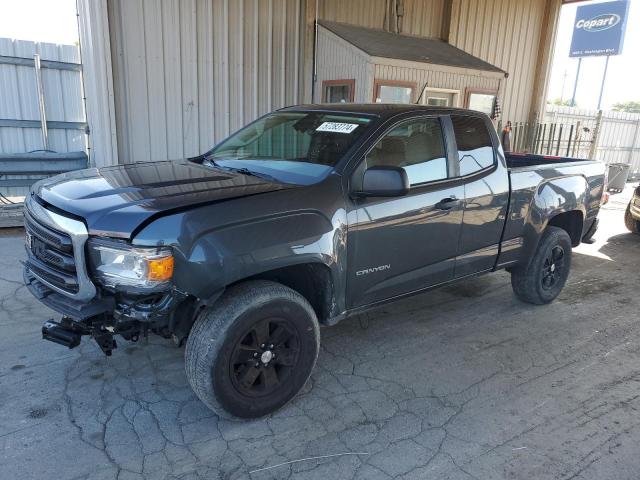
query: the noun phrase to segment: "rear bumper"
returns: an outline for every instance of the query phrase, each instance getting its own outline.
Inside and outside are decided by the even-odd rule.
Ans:
[[[583,235],[581,240],[583,241],[587,241],[591,239],[597,231],[599,223],[599,219],[595,218],[587,229],[586,231]]]

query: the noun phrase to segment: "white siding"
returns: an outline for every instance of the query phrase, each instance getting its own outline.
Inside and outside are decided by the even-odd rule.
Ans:
[[[316,87],[314,98],[315,102],[322,102],[322,82],[326,80],[355,79],[355,102],[371,103],[373,99],[374,80],[380,79],[412,82],[416,83],[416,96],[426,84],[431,88],[455,89],[459,91],[461,107],[467,88],[498,90],[501,74],[451,68],[405,61],[373,58],[320,25],[319,30],[317,56],[318,66]]]
[[[323,27],[319,25],[317,56],[317,80],[314,95],[314,102],[323,102],[322,84],[324,80],[334,80],[355,79],[355,91],[354,102],[359,103],[369,103],[371,99],[371,93],[373,86],[373,67],[368,56],[352,45]]]
[[[0,64],[0,119],[40,121],[34,66]],[[42,68],[41,71],[45,101],[45,113],[48,121],[85,122],[85,117],[82,96],[81,71]],[[33,59],[35,53],[39,54],[42,60],[48,60],[80,64],[78,47],[74,45],[60,45],[0,38],[0,55]],[[40,128],[28,128],[0,127],[0,153],[23,153],[44,148]],[[85,151],[85,134],[82,130],[49,129],[48,133],[49,149],[59,152]]]
[[[598,141],[595,158],[606,163],[627,163],[631,165],[631,173],[640,173],[640,114],[623,112],[605,111],[602,116]],[[575,125],[579,122],[582,127],[587,127],[593,130],[596,124],[597,111],[562,106],[548,105],[543,121],[549,123],[564,124],[565,132],[569,125]]]
[[[119,158],[121,162],[173,159],[196,155],[258,116],[274,109],[300,102],[302,22],[301,0],[114,0],[109,2],[109,18],[115,87],[115,97]]]
[[[493,90],[497,90],[499,85],[500,79],[494,74],[471,73],[466,74],[455,72],[447,71],[446,67],[441,69],[436,65],[429,65],[419,66],[413,62],[413,66],[407,66],[383,64],[375,64],[375,80],[393,80],[411,82],[416,83],[416,96],[420,95],[422,90],[425,85],[429,88],[437,88],[458,90],[460,95],[460,106],[463,106],[465,93],[467,88],[475,88]],[[369,92],[370,97],[369,102],[373,97],[373,91],[371,88]]]

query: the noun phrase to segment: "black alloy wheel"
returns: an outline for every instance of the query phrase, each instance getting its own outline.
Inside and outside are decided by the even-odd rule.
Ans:
[[[260,397],[271,394],[287,381],[292,371],[297,365],[300,355],[300,343],[299,336],[296,331],[285,319],[277,318],[268,318],[255,323],[236,345],[231,356],[229,373],[232,379],[232,383],[238,392],[249,397]]]
[[[563,276],[564,262],[564,249],[559,245],[555,245],[550,251],[544,261],[542,280],[542,288],[546,290],[553,290]]]
[[[253,280],[230,287],[213,305],[205,309],[197,318],[190,332],[185,351],[185,358],[187,379],[198,397],[219,416],[235,416],[245,418],[261,417],[280,408],[293,398],[305,385],[314,367],[319,352],[320,332],[315,310],[304,297],[294,290],[276,282],[261,280]]]

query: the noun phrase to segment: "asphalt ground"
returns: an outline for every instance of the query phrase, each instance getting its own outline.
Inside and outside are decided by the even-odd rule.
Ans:
[[[220,420],[203,406],[189,389],[184,373],[183,350],[158,337],[136,344],[119,341],[120,346],[109,359],[90,341],[71,351],[40,339],[41,322],[55,315],[30,295],[21,282],[22,231],[6,229],[0,233],[0,479],[224,479],[228,478],[355,479],[640,479],[640,327],[638,323],[640,238],[625,231],[622,216],[631,191],[628,187],[603,209],[596,243],[575,248],[571,276],[562,294],[553,304],[539,307],[521,303],[512,294],[508,272],[499,272],[391,304],[369,315],[366,323],[354,318],[322,331],[322,350],[310,383],[294,401],[274,415],[254,421]]]

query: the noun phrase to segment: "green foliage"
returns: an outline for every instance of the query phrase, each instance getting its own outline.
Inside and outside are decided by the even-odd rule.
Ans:
[[[549,104],[561,106],[569,106],[578,107],[577,103],[573,104],[572,105],[571,99],[566,99],[564,100],[560,98],[557,98],[546,102]]]
[[[625,101],[627,102],[622,102],[614,104],[612,108],[615,112],[616,111],[631,113],[640,113],[640,101]]]

